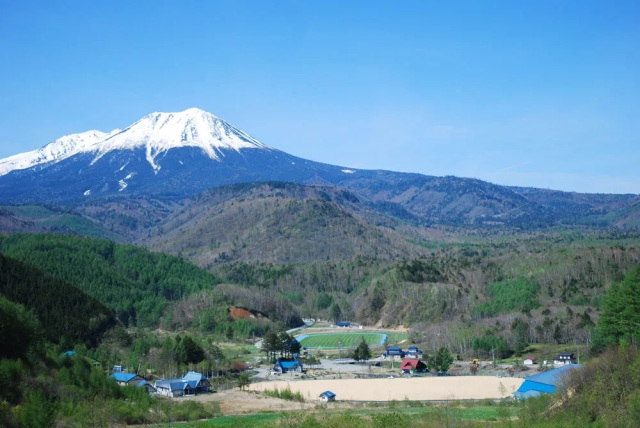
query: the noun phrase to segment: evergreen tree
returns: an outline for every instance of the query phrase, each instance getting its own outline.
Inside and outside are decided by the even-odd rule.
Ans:
[[[529,325],[526,321],[516,318],[512,325],[512,329],[514,332],[514,351],[517,356],[521,356],[529,345],[528,341],[529,329]]]
[[[342,312],[338,303],[334,303],[331,308],[331,317],[334,321],[334,323],[340,322],[342,317]]]
[[[362,340],[354,351],[353,358],[357,361],[364,361],[368,360],[371,356],[371,352],[369,347],[363,337]]]
[[[453,362],[453,357],[447,348],[442,347],[433,355],[428,357],[428,362],[430,367],[435,370],[439,373],[445,373],[451,366]]]
[[[640,343],[640,264],[629,272],[621,283],[614,283],[609,290],[603,302],[603,310],[597,328],[597,342],[596,347],[603,346],[613,343],[632,343],[636,344]]]
[[[262,347],[262,351],[267,354],[267,358],[271,363],[275,362],[275,358],[278,347],[278,335],[274,330],[269,330],[263,337]]]

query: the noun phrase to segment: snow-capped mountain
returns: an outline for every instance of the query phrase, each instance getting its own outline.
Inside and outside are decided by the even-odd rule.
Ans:
[[[154,160],[171,149],[183,147],[199,147],[210,159],[217,159],[224,154],[223,150],[238,150],[250,148],[267,148],[265,145],[212,114],[196,108],[192,108],[181,112],[173,113],[158,112],[149,114],[123,130],[117,129],[108,133],[94,130],[62,137],[40,149],[0,160],[0,176],[13,171],[58,162],[80,153],[90,153],[95,155],[94,163],[107,153],[117,150],[130,150],[141,148],[145,149],[146,159],[155,171],[161,168]]]
[[[452,177],[439,177],[379,170],[363,170],[325,164],[299,158],[265,145],[211,113],[194,108],[176,113],[151,113],[124,129],[108,132],[92,131],[62,137],[38,150],[0,160],[0,204],[30,204],[51,203],[65,205],[109,205],[111,196],[143,196],[178,203],[211,188],[230,184],[273,181],[335,186],[351,190],[344,198],[356,197],[355,203],[363,203],[382,213],[410,221],[438,224],[505,225],[512,227],[527,227],[575,222],[583,216],[586,222],[604,215],[609,222],[620,213],[620,224],[637,224],[638,197],[634,195],[589,195],[501,186],[473,179]]]
[[[156,112],[145,116],[128,127],[109,132],[93,131],[61,137],[40,149],[0,160],[0,202],[60,202],[119,193],[167,194],[189,196],[213,186],[241,182],[278,180],[308,183],[334,183],[337,178],[355,174],[356,170],[321,164],[297,158],[267,146],[230,124],[210,113],[196,108],[192,108],[181,112],[171,113]]]

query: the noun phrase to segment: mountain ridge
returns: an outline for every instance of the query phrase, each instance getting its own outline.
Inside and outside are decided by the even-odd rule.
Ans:
[[[640,228],[640,206],[637,195],[588,194],[522,187],[502,186],[475,179],[450,176],[441,177],[381,170],[364,170],[322,163],[297,157],[264,144],[212,114],[196,108],[176,113],[150,113],[126,128],[108,134],[92,131],[88,134],[75,134],[56,140],[59,144],[22,155],[24,169],[14,169],[0,176],[0,203],[9,205],[24,204],[53,204],[65,206],[78,206],[90,201],[116,195],[157,198],[170,203],[192,198],[212,188],[240,183],[263,182],[291,182],[309,186],[332,186],[346,189],[359,196],[375,211],[422,226],[441,225],[480,228],[510,228],[527,229],[568,225],[608,227],[624,230]],[[0,161],[0,171],[19,164],[20,154]]]

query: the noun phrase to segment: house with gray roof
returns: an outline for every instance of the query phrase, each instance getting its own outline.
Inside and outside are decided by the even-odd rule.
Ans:
[[[176,397],[194,395],[209,392],[211,385],[205,376],[200,373],[190,371],[181,378],[155,380],[154,385],[158,394],[170,397]]]

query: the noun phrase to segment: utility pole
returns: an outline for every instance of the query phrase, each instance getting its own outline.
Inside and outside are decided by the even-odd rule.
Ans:
[[[495,348],[492,348],[492,364],[495,369]]]

